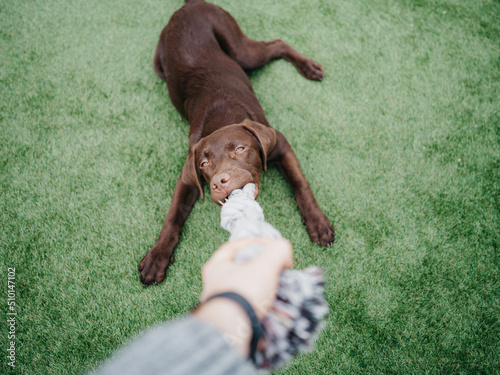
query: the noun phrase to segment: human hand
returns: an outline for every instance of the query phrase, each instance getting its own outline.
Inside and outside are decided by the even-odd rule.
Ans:
[[[202,270],[203,290],[200,298],[202,302],[211,296],[225,292],[235,292],[244,297],[253,307],[260,320],[264,317],[276,298],[281,273],[284,269],[290,268],[293,264],[292,248],[290,242],[284,239],[276,240],[261,238],[255,238],[224,243],[204,266]],[[238,263],[234,261],[236,254],[245,247],[261,243],[264,247],[256,257],[244,263]]]
[[[245,298],[253,308],[259,320],[263,320],[276,298],[281,272],[293,265],[292,247],[288,240],[273,240],[260,238],[229,242],[220,247],[203,267],[202,272],[203,289],[200,300],[203,302],[213,295],[226,292],[234,292]],[[194,313],[197,318],[207,322],[216,327],[234,348],[244,356],[249,354],[249,344],[252,331],[246,312],[236,303],[228,299],[216,298],[202,304]],[[262,244],[264,247],[256,257],[244,263],[235,263],[234,258],[241,249],[254,244]]]

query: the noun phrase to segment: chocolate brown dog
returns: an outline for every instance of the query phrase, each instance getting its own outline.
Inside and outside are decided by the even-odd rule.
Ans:
[[[155,245],[140,262],[141,281],[146,285],[162,282],[165,278],[166,269],[173,259],[173,252],[185,221],[199,195],[204,198],[203,179],[209,184],[212,200],[216,203],[223,202],[232,191],[252,182],[259,188],[262,170],[266,170],[267,163],[275,163],[290,185],[301,212],[311,240],[323,246],[332,246],[335,237],[333,226],[318,206],[291,147],[284,136],[278,131],[271,128],[257,99],[245,71],[261,67],[273,59],[283,58],[292,63],[305,78],[319,81],[323,79],[324,73],[321,65],[305,57],[281,40],[267,42],[251,40],[244,35],[231,15],[220,8],[202,0],[187,0],[185,5],[175,13],[161,33],[154,59],[154,67],[158,76],[166,81],[170,97],[175,107],[190,124],[188,156],[173,193],[172,201],[161,232]]]

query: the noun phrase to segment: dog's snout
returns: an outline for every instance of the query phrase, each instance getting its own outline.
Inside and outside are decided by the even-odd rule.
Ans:
[[[252,182],[258,185],[260,181],[259,175],[255,179],[249,171],[242,169],[234,169],[230,170],[226,170],[223,172],[218,173],[206,182],[210,181],[211,198],[214,203],[222,204],[225,200],[235,189],[239,189]]]
[[[227,173],[220,173],[212,178],[211,185],[212,190],[225,190],[227,187],[229,183],[231,178],[229,174]]]

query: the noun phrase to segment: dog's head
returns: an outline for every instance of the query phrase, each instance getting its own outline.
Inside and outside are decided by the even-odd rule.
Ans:
[[[266,171],[267,157],[276,144],[276,131],[271,128],[246,119],[243,123],[226,126],[217,130],[201,140],[190,149],[182,174],[183,183],[198,187],[203,200],[202,176],[210,187],[211,199],[218,204],[223,203],[228,195],[234,190],[242,187],[249,183],[254,183],[256,187],[256,198],[258,194],[262,171]]]

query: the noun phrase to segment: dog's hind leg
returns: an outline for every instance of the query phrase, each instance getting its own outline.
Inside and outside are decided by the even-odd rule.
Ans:
[[[262,41],[256,41],[249,38],[242,32],[234,18],[227,12],[217,7],[216,18],[214,25],[215,35],[222,49],[241,66],[244,70],[252,70],[262,66],[274,59],[282,58],[292,63],[304,77],[313,80],[321,81],[324,76],[324,70],[320,64],[304,56],[298,52],[288,44],[279,39],[268,42]]]

